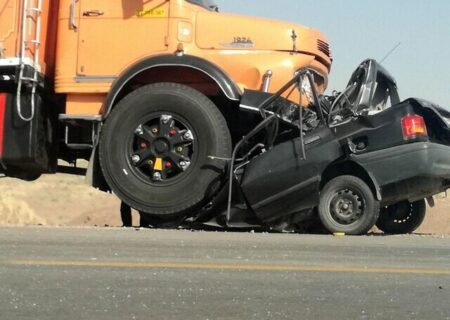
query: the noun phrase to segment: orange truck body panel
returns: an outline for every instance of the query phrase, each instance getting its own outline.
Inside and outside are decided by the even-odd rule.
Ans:
[[[47,78],[54,80],[54,92],[67,95],[66,114],[98,114],[114,81],[131,66],[144,59],[164,54],[173,54],[181,48],[187,54],[204,59],[218,66],[233,80],[240,89],[261,89],[264,73],[270,69],[273,75],[269,91],[274,92],[290,79],[297,70],[304,67],[312,68],[324,78],[318,84],[322,93],[325,89],[332,60],[326,48],[319,44],[328,42],[323,34],[315,30],[292,23],[213,12],[183,0],[76,0],[48,0],[43,2],[40,65]],[[20,47],[21,0],[0,0],[0,46],[3,58],[17,57]],[[74,3],[74,11],[69,10]],[[36,32],[31,28],[27,32]]]
[[[19,0],[0,0],[0,56],[7,58],[14,58],[19,56],[21,45],[21,26],[23,1]],[[55,56],[57,25],[57,9],[59,5],[59,0],[47,1],[43,1],[40,38],[41,43],[39,64],[41,68],[41,72],[52,78],[54,74],[55,64]],[[28,15],[28,29],[26,33],[28,39],[36,38],[36,27],[33,21],[32,15]],[[33,59],[34,52],[35,48],[28,44],[25,51],[27,59]],[[31,6],[37,6],[39,0],[29,0]]]

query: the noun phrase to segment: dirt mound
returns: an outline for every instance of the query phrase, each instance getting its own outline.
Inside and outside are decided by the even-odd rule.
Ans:
[[[56,175],[46,175],[34,182],[25,182],[15,179],[4,178],[0,180],[0,225],[11,224],[39,224],[60,226],[109,225],[121,225],[118,212],[120,201],[113,195],[98,191],[84,184],[84,177],[61,174]]]
[[[0,223],[10,225],[36,225],[40,224],[44,225],[47,223],[45,219],[37,215],[34,210],[26,201],[18,199],[14,196],[6,195],[2,195],[0,198]]]
[[[120,201],[113,195],[98,191],[84,184],[84,177],[61,174],[55,175],[47,175],[34,182],[25,182],[15,179],[4,178],[0,180],[0,225],[32,225],[73,226],[121,226],[119,211]],[[446,198],[441,195],[436,197],[436,207],[428,210],[425,222],[418,231],[418,233],[450,234],[450,198]],[[138,217],[135,212],[134,221],[138,223]]]

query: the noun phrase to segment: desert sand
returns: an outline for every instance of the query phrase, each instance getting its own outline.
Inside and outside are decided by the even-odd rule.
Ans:
[[[32,182],[26,182],[15,179],[5,178],[0,179],[0,225],[37,225],[60,226],[121,226],[119,211],[120,202],[115,195],[98,191],[85,184],[84,177],[64,174],[44,175],[39,180]],[[436,207],[428,208],[426,220],[416,233],[435,234],[450,234],[450,199],[438,194],[436,198]],[[134,212],[134,221],[138,222],[138,215]]]

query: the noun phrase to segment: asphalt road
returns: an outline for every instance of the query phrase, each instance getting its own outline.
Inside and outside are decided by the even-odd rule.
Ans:
[[[131,229],[59,228],[0,228],[0,319],[165,319],[446,319],[450,319],[450,238],[423,236],[396,236],[341,237],[302,235],[138,230]]]

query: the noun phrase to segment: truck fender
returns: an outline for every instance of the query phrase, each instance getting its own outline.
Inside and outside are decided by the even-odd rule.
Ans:
[[[143,59],[130,67],[126,70],[115,80],[102,108],[102,112],[104,119],[108,116],[114,106],[123,96],[122,92],[128,83],[140,74],[153,68],[160,67],[181,67],[192,68],[205,74],[216,83],[227,98],[234,101],[240,101],[241,92],[239,88],[229,76],[218,66],[204,59],[195,56],[182,54],[184,55],[161,55]]]

